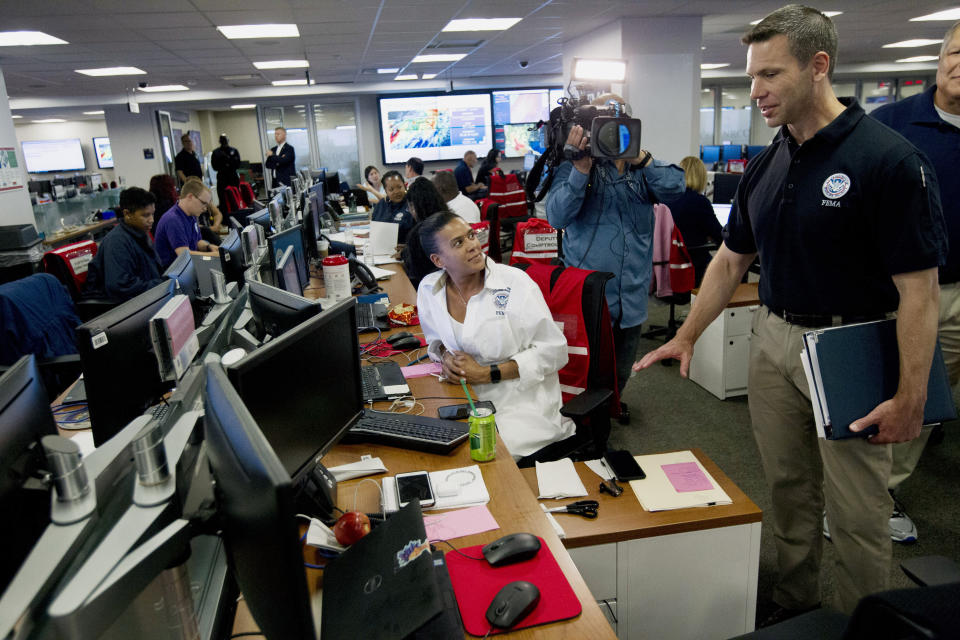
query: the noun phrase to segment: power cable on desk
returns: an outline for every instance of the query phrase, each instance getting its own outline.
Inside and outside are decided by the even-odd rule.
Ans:
[[[440,539],[435,540],[431,540],[428,542],[435,543],[443,543],[450,547],[454,552],[466,558],[479,561],[485,561],[485,558],[479,557],[471,556],[462,552],[453,545],[453,544],[446,540]]]

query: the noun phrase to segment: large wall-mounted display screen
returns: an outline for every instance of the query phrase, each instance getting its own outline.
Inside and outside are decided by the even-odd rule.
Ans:
[[[557,106],[556,100],[564,94],[561,89],[525,89],[493,91],[492,96],[494,115],[494,132],[495,146],[504,152],[505,157],[523,157],[530,154],[542,154],[545,150],[544,138],[545,128],[536,129],[536,123],[540,121],[548,122],[551,109]]]
[[[379,99],[380,117],[384,164],[403,163],[413,155],[427,161],[460,159],[467,150],[474,150],[481,156],[493,146],[493,132],[489,92],[477,94],[451,94],[431,96],[385,97]]]
[[[22,142],[22,148],[28,173],[85,170],[85,166],[80,139],[63,139],[61,140],[49,140],[27,141]]]
[[[100,169],[114,168],[114,162],[109,137],[94,137],[93,140],[94,149],[98,165]]]

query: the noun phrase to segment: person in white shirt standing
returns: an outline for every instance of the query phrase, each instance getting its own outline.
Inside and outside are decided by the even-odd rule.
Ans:
[[[464,195],[458,188],[456,178],[451,171],[439,171],[434,175],[433,182],[449,209],[461,217],[468,223],[477,223],[481,221],[481,216],[479,208],[474,201]]]
[[[418,312],[431,359],[442,364],[444,377],[448,383],[459,384],[461,379],[473,386],[478,398],[494,402],[499,435],[515,459],[526,458],[547,446],[573,436],[575,425],[559,413],[562,401],[558,372],[567,362],[567,341],[554,321],[539,288],[524,271],[486,259],[473,229],[460,217],[445,210],[427,218],[411,231],[424,259],[429,261],[435,270],[421,280],[418,290]]]

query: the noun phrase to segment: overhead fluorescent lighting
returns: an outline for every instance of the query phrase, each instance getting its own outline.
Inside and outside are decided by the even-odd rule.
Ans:
[[[622,60],[610,59],[594,59],[574,58],[573,79],[578,81],[589,80],[600,80],[616,82],[623,82],[625,78],[626,61]]]
[[[230,81],[248,80],[250,79],[261,78],[260,74],[236,74],[232,75],[221,76],[223,80]]]
[[[942,41],[938,39],[927,39],[920,38],[916,39],[906,40],[883,45],[882,48],[908,48],[935,45],[939,45]]]
[[[960,7],[949,9],[910,19],[910,21],[952,21],[960,19]]]
[[[842,11],[821,11],[826,17],[830,18],[834,17],[843,13]],[[749,22],[752,25],[756,25],[761,22],[763,18]]]
[[[939,60],[938,56],[932,55],[920,55],[922,56],[917,56],[899,59],[896,60],[897,63],[909,63],[930,62]]]
[[[21,115],[12,115],[11,118],[14,119],[20,119],[24,117]]]
[[[252,24],[247,25],[218,26],[217,29],[228,39],[276,38],[295,37],[299,37],[299,31],[296,24]]]
[[[92,111],[82,112],[84,116],[85,115],[104,115],[105,111],[103,110],[95,110],[97,111]]]
[[[428,80],[433,79],[439,74],[433,73],[424,73],[426,74],[422,74],[421,78],[424,80]]]
[[[708,70],[721,68],[730,66],[730,63],[702,63],[700,66],[701,70]]]
[[[272,81],[272,86],[305,86],[309,83],[307,81],[304,77],[303,79],[293,79]],[[313,80],[309,84],[314,84]]]
[[[68,42],[40,31],[5,31],[0,33],[0,46],[24,46],[47,45],[69,44]]]
[[[230,108],[234,110],[248,109],[252,109],[256,108],[256,104],[238,104],[234,105],[231,105]]]
[[[405,74],[403,75],[398,75],[393,79],[403,81],[408,80],[418,80],[418,74]]]
[[[141,87],[138,90],[145,92],[161,92],[184,91],[190,90],[187,86],[178,84],[173,85],[161,85]]]
[[[339,125],[334,128],[337,130],[354,130],[356,129],[356,125]]]
[[[450,21],[441,31],[455,31],[459,32],[468,31],[502,31],[510,28],[523,18],[471,18],[467,19],[455,19]]]
[[[296,68],[305,68],[309,67],[309,62],[306,60],[279,60],[277,61],[267,61],[253,62],[253,65],[258,69],[273,69]]]
[[[377,71],[378,74],[393,74],[398,72],[400,68],[378,68]]]
[[[147,73],[136,67],[107,67],[105,68],[81,69],[74,70],[77,73],[93,77],[114,76],[143,75]]]
[[[460,54],[428,54],[416,56],[411,62],[416,63],[450,62],[458,61],[464,58],[467,54],[462,53]]]
[[[43,124],[48,123],[61,123],[66,122],[66,119],[58,118],[48,118],[46,119],[32,120],[33,123]]]

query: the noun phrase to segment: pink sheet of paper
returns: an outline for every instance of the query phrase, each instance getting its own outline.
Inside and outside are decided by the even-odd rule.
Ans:
[[[712,483],[709,478],[705,475],[697,463],[693,462],[685,462],[662,465],[662,469],[677,492],[690,492],[695,491],[710,490],[714,488]]]
[[[405,379],[409,379],[413,378],[422,377],[433,374],[440,375],[442,372],[442,367],[441,363],[431,362],[427,363],[401,367]]]
[[[499,525],[485,505],[473,507],[424,516],[425,528],[429,540],[447,540],[498,529]]]

